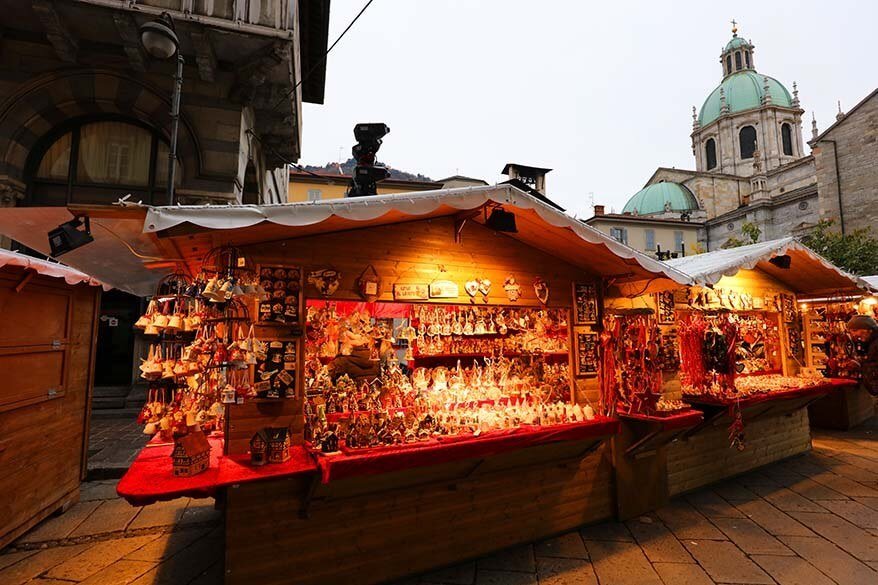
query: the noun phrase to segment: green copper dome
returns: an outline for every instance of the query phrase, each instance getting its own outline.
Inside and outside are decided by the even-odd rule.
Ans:
[[[758,108],[761,106],[764,93],[764,78],[767,78],[769,90],[773,104],[785,107],[792,107],[792,99],[790,94],[784,86],[774,78],[762,75],[752,70],[744,70],[728,76],[722,82],[708,97],[701,108],[698,119],[701,126],[709,124],[720,117],[721,109],[720,90],[722,88],[730,114]]]
[[[750,47],[752,46],[749,42],[744,39],[740,37],[734,36],[728,43],[724,48],[724,52],[734,49],[744,47]]]
[[[676,212],[693,211],[699,209],[698,201],[688,188],[676,182],[660,182],[649,185],[632,196],[623,208],[622,213],[629,213],[639,215],[647,215],[663,213],[669,210]]]

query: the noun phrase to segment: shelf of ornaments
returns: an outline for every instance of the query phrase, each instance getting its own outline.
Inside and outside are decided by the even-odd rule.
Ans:
[[[547,358],[555,359],[560,361],[560,358],[569,358],[569,351],[563,351],[541,352],[503,352],[502,354],[494,355],[483,353],[458,353],[436,354],[424,354],[416,355],[409,361],[416,362],[421,362],[464,359],[476,359],[483,358],[494,359],[520,357],[536,357],[541,356]]]
[[[504,333],[500,332],[494,332],[472,333],[468,334],[464,333],[454,333],[450,334],[434,333],[436,334],[425,333],[425,337],[448,337],[457,340],[472,338],[508,338],[527,333],[529,331],[519,329],[515,330],[511,329]],[[558,337],[566,337],[568,333],[567,327],[546,330],[541,336],[549,338]]]

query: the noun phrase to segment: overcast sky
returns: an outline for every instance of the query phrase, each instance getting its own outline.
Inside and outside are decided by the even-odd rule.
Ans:
[[[393,167],[438,179],[457,173],[496,182],[506,161],[553,168],[547,179],[548,195],[579,217],[591,216],[590,198],[619,210],[659,166],[694,169],[690,138],[692,105],[699,107],[721,80],[720,51],[731,36],[731,18],[739,21],[739,35],[754,42],[756,70],[776,78],[790,90],[797,81],[802,107],[807,111],[802,134],[809,140],[812,110],[822,131],[834,120],[838,99],[845,111],[878,86],[874,29],[878,18],[878,3],[862,1],[737,2],[724,8],[713,2],[603,2],[482,0],[376,0],[328,57],[325,105],[304,105],[302,164],[320,164],[350,157],[355,122],[385,121],[391,128],[378,157]],[[331,43],[362,7],[366,0],[331,0]]]

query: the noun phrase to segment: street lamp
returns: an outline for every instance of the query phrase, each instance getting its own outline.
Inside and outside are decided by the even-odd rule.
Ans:
[[[177,140],[184,59],[179,49],[179,40],[176,34],[173,20],[168,12],[163,12],[158,19],[145,23],[140,28],[140,40],[145,51],[152,57],[158,60],[166,60],[172,58],[176,53],[177,59],[177,65],[173,88],[171,116],[172,124],[169,151],[167,189],[169,206],[174,204],[174,191],[175,181]]]

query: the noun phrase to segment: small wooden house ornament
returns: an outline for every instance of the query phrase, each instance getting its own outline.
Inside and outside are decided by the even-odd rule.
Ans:
[[[381,295],[382,281],[374,267],[370,263],[364,270],[357,280],[358,292],[363,299],[368,302],[374,302]]]
[[[211,447],[203,431],[198,430],[176,438],[174,444],[174,448],[172,452],[173,470],[174,476],[183,477],[193,476],[206,470],[209,466]]]
[[[290,430],[286,427],[272,427],[264,429],[267,440],[267,454],[269,463],[284,463],[290,459],[290,447],[291,443],[290,436]]]
[[[268,442],[267,437],[264,431],[260,430],[254,434],[250,441],[250,452],[251,464],[255,466],[261,466],[267,464],[267,454]]]

